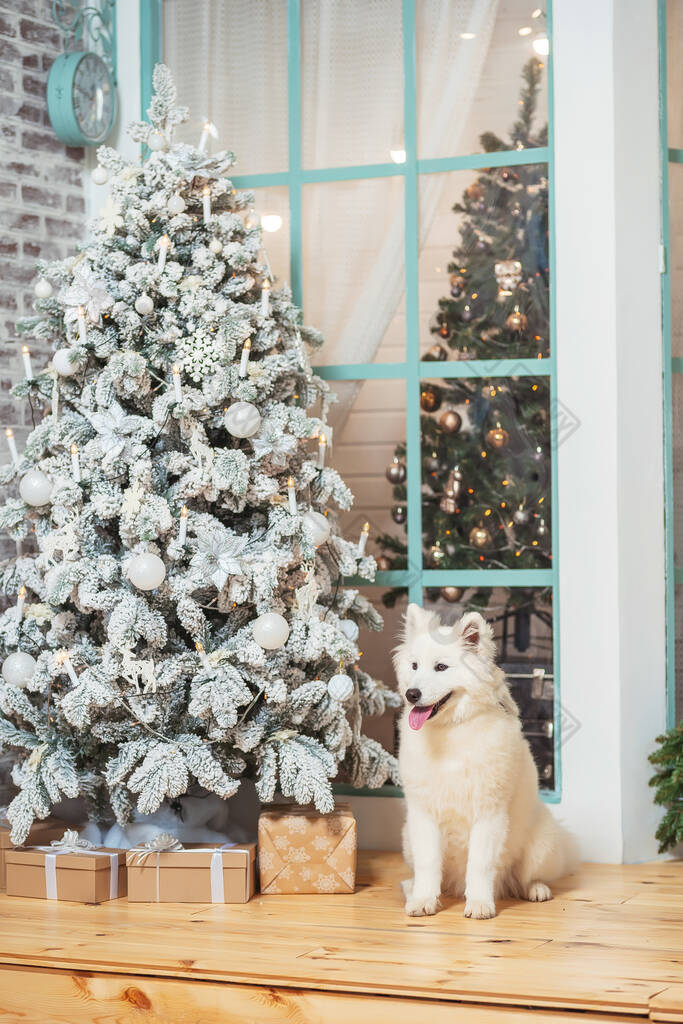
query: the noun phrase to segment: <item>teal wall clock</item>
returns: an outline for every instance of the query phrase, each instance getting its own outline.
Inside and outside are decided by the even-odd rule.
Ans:
[[[47,88],[48,113],[52,125],[59,139],[69,146],[87,146],[101,144],[111,131],[116,115],[117,101],[114,77],[106,62],[95,53],[86,51],[64,53],[55,60],[48,75]]]

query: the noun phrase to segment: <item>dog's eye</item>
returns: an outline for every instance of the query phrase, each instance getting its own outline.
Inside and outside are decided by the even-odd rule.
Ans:
[[[417,670],[418,666],[417,662],[413,662],[412,664],[412,668],[413,670]]]
[[[448,665],[447,665],[443,663],[437,663],[435,666],[435,671],[440,672],[446,671],[448,669]]]

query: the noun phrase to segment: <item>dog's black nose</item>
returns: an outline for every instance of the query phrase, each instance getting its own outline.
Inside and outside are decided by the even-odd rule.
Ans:
[[[408,702],[413,704],[417,704],[420,700],[422,695],[420,689],[416,688],[408,688],[405,695]]]

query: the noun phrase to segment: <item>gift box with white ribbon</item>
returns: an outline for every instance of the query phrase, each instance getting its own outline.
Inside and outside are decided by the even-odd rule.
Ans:
[[[66,832],[62,839],[45,846],[21,847],[6,851],[7,896],[40,898],[83,903],[99,903],[125,896],[127,882],[125,864],[126,851],[94,846],[86,840],[80,839],[77,832]]]
[[[245,903],[254,895],[256,844],[194,844],[185,848],[170,834],[162,834],[151,841],[127,852],[128,902],[227,903]]]
[[[41,821],[34,822],[24,845],[28,846],[49,844],[52,840],[60,838],[64,833],[66,826],[64,822],[52,817],[49,817]],[[11,826],[6,818],[0,818],[0,892],[5,891],[6,887],[6,852],[17,847],[10,839]]]

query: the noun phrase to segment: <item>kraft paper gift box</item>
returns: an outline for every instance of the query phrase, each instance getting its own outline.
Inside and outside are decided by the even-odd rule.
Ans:
[[[186,849],[174,839],[175,846],[163,845],[164,836],[160,836],[161,846],[151,843],[127,852],[128,902],[201,903],[247,903],[254,894],[256,843],[215,845],[211,844],[194,844]]]
[[[7,851],[7,895],[96,904],[126,895],[126,882],[125,851],[102,847],[90,848],[66,844],[61,846],[20,847]]]
[[[355,884],[357,841],[357,831],[355,818],[348,804],[340,804],[331,814],[321,815],[313,809],[294,805],[279,805],[265,810],[260,814],[258,828],[260,886],[262,894],[325,893],[353,893]]]
[[[67,825],[51,816],[41,821],[34,822],[27,838],[25,845],[48,845],[54,840],[62,837]],[[11,826],[6,819],[0,819],[0,892],[6,890],[6,851],[16,848],[10,837]]]

